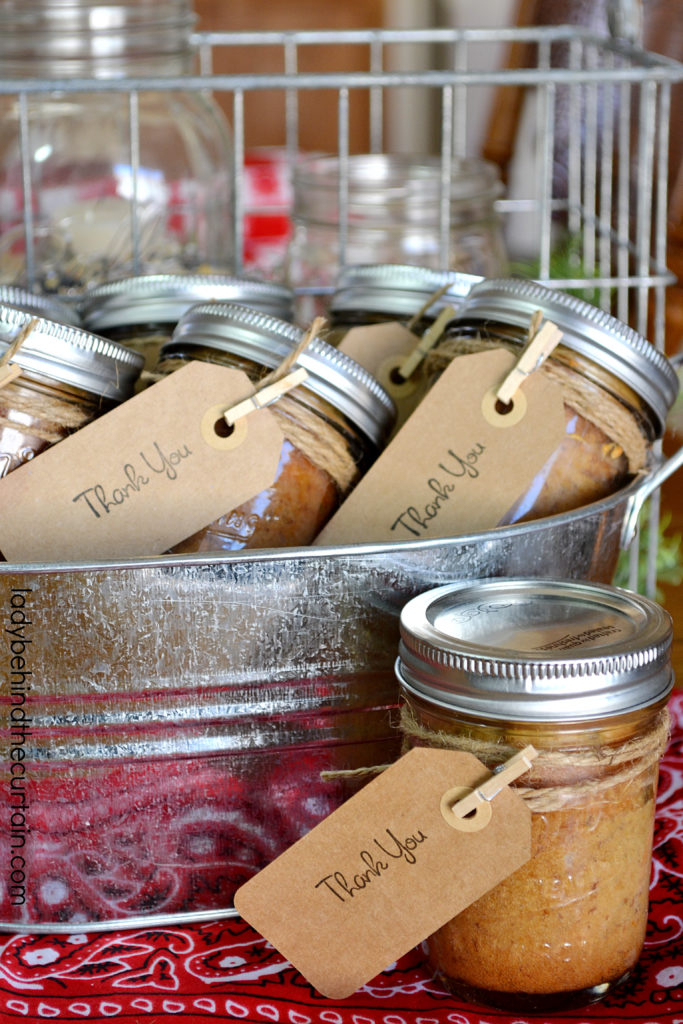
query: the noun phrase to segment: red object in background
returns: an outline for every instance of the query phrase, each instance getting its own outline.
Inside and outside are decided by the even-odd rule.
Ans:
[[[260,936],[240,920],[225,920],[182,927],[139,928],[102,934],[7,936],[0,943],[0,1017],[4,1024],[15,1019],[34,1022],[48,1018],[64,1021],[103,1020],[172,1020],[180,1024],[201,1024],[212,1019],[284,1024],[526,1024],[526,1017],[460,1003],[445,992],[431,977],[420,949],[414,950],[346,1000],[332,1001],[321,996]],[[662,762],[654,847],[649,926],[644,954],[628,981],[603,1001],[579,1010],[528,1019],[529,1024],[577,1021],[587,1024],[623,1021],[632,1024],[678,1024],[683,1018],[683,692],[672,697],[673,732],[668,750]],[[285,791],[276,785],[278,800],[284,801]]]
[[[292,189],[288,158],[285,151],[277,148],[265,148],[246,151],[243,178],[245,215],[243,224],[244,240],[243,258],[245,270],[270,279],[282,279],[291,232]]]

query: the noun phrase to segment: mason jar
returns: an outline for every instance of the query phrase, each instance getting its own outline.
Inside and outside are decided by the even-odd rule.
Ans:
[[[427,942],[429,960],[443,984],[460,998],[517,1012],[565,1010],[602,998],[628,976],[640,956],[646,934],[658,764],[668,739],[667,699],[673,684],[670,654],[672,630],[669,614],[647,598],[606,585],[562,580],[491,579],[457,582],[427,592],[406,603],[401,614],[401,637],[396,669],[403,701],[402,726],[407,746],[424,745],[472,752],[490,772],[529,744],[538,752],[530,770],[511,785],[531,810],[531,860],[431,935]],[[466,872],[466,865],[456,864],[454,874]]]
[[[325,339],[359,362],[376,377],[395,402],[397,415],[393,433],[398,431],[420,402],[427,388],[424,362],[420,361],[407,377],[401,376],[401,369],[424,335],[447,308],[455,312],[462,304],[472,285],[482,278],[456,271],[440,271],[425,267],[396,264],[363,264],[346,267],[340,273],[327,310],[329,327],[325,331]]]
[[[409,325],[417,333],[425,331],[447,305],[458,311],[472,286],[482,280],[480,276],[456,271],[440,271],[429,267],[404,264],[360,264],[345,267],[339,273],[327,306],[329,326],[324,338],[331,344],[338,344],[352,327],[395,321]]]
[[[151,370],[156,364],[160,346],[169,341],[180,318],[194,305],[211,301],[239,303],[286,320],[293,319],[294,294],[290,289],[280,284],[235,276],[214,274],[153,274],[131,277],[98,285],[84,295],[79,305],[83,323],[86,328],[126,345],[144,355],[146,369]]]
[[[52,320],[59,323],[75,326],[83,326],[78,312],[72,303],[63,302],[56,296],[33,292],[25,288],[14,285],[0,285],[0,304],[14,307],[37,316]]]
[[[674,366],[649,341],[625,323],[585,301],[561,290],[548,288],[531,281],[510,278],[485,280],[474,285],[437,345],[426,358],[425,370],[432,384],[453,359],[494,348],[505,348],[519,355],[529,336],[532,318],[539,313],[563,332],[559,343],[542,365],[534,371],[561,386],[565,417],[565,437],[522,496],[511,507],[500,525],[568,511],[611,495],[651,463],[653,442],[662,436],[667,415],[680,389]]]
[[[6,94],[0,103],[0,281],[28,285],[32,290],[77,294],[98,282],[135,273],[190,270],[208,262],[218,268],[231,266],[230,133],[222,112],[207,90],[108,90],[105,85],[129,78],[174,77],[192,72],[195,56],[191,35],[195,19],[190,0],[25,0],[0,4],[0,76],[7,80],[26,78],[46,79],[45,91],[26,94],[26,137],[22,137],[23,114],[19,95]],[[49,85],[74,79],[93,79],[93,91],[72,92]],[[33,212],[32,236],[23,217],[28,204]]]
[[[302,307],[308,317],[321,309],[321,300],[306,302],[306,295],[332,287],[342,266],[364,263],[402,263],[441,269],[453,269],[480,276],[497,276],[506,272],[507,260],[496,202],[503,190],[498,171],[494,164],[477,159],[455,159],[448,188],[447,221],[443,223],[441,160],[437,157],[394,154],[352,154],[343,168],[346,204],[341,204],[339,157],[315,155],[298,160],[293,169],[293,230],[287,257],[287,278],[291,286],[302,291]]]
[[[34,326],[10,361],[20,368],[20,375],[0,388],[0,477],[5,475],[131,396],[143,362],[142,357],[122,346],[73,326],[38,317],[9,305],[0,305],[0,357],[5,356],[20,331],[34,321]]]
[[[308,378],[269,407],[284,437],[274,484],[174,547],[172,552],[290,547],[310,544],[381,450],[394,423],[395,407],[385,390],[360,365],[320,339],[314,337],[294,362],[308,372]],[[170,341],[161,348],[156,371],[165,375],[195,359],[243,370],[255,386],[293,354],[306,335],[298,326],[238,304],[213,303],[194,306],[179,322]]]

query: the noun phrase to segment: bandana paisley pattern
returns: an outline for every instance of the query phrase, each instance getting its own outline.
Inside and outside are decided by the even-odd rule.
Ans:
[[[266,1024],[489,1024],[538,1024],[538,1018],[525,1019],[494,1010],[481,1010],[453,999],[431,978],[422,949],[417,948],[346,1000],[332,1001],[318,995],[271,945],[241,920],[229,919],[180,927],[121,930],[117,932],[61,935],[6,935],[0,938],[0,1019],[4,1021],[132,1021],[168,1018],[180,1024],[200,1024],[214,1018]],[[683,1019],[683,693],[676,693],[671,702],[672,736],[661,766],[652,874],[649,928],[643,957],[625,985],[601,1002],[575,1012],[557,1013],[543,1021],[581,1020],[582,1024],[620,1020],[635,1024],[674,1024]]]

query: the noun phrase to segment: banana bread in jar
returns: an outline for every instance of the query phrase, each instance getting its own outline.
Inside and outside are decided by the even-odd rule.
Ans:
[[[131,396],[143,364],[141,356],[111,341],[75,327],[38,317],[10,305],[0,305],[0,358],[9,356],[11,347],[23,329],[27,331],[24,340],[10,358],[10,364],[18,368],[19,376],[0,387],[0,477],[5,475]]]
[[[678,393],[678,379],[673,365],[649,341],[622,321],[569,293],[519,279],[488,279],[474,285],[441,340],[426,359],[426,371],[432,382],[454,358],[492,348],[506,348],[519,354],[528,338],[533,317],[538,314],[562,330],[560,342],[543,364],[534,371],[558,383],[562,389],[566,426],[565,438],[528,488],[503,518],[501,525],[571,510],[611,495],[651,464],[653,442],[662,436],[667,414]]]
[[[243,277],[218,274],[148,274],[118,280],[99,285],[85,294],[79,305],[83,325],[88,329],[119,342],[144,355],[146,370],[151,370],[156,364],[160,347],[169,340],[178,321],[193,305],[212,301],[240,303],[285,320],[293,320],[294,293],[284,285]]]
[[[307,379],[269,406],[284,436],[276,476],[271,486],[172,548],[173,553],[300,546],[310,544],[382,448],[396,418],[394,403],[377,381],[354,361],[316,337],[297,356],[295,365],[307,370]],[[161,348],[157,372],[165,375],[195,359],[243,370],[255,386],[294,355],[306,335],[298,326],[238,304],[214,303],[194,306],[179,322],[170,341]]]
[[[492,579],[446,585],[414,598],[403,608],[397,673],[403,697],[402,725],[407,745],[425,745],[471,752],[491,771],[530,744],[539,756],[512,786],[531,810],[531,857],[528,862],[428,938],[428,957],[442,983],[461,998],[517,1012],[563,1010],[601,999],[627,976],[640,956],[646,933],[658,764],[668,738],[667,699],[673,684],[670,654],[672,629],[669,614],[644,597],[606,585],[560,580]]]

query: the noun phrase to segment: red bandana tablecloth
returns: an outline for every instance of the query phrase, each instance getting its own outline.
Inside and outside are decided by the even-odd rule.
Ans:
[[[249,1022],[295,1024],[523,1024],[522,1017],[460,1003],[444,992],[432,979],[420,950],[415,950],[347,1000],[333,1002],[317,994],[262,937],[238,919],[191,926],[63,935],[0,935],[0,1020],[121,1021],[176,1021],[182,1024],[197,1024],[214,1018]],[[676,693],[671,702],[673,725],[671,742],[662,764],[655,837],[649,926],[644,954],[635,971],[618,993],[580,1011],[533,1017],[531,1021],[632,1022],[639,1024],[683,1024],[683,693]]]

